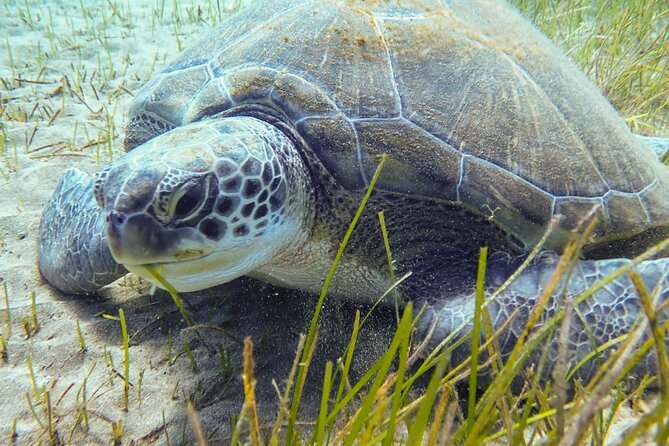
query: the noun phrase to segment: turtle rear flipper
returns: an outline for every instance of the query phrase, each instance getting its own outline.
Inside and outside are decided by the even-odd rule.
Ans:
[[[624,273],[575,305],[570,317],[567,351],[568,373],[583,380],[589,380],[607,357],[622,344],[615,339],[631,332],[638,323],[645,323],[646,316],[636,288],[629,275]],[[526,327],[528,319],[557,268],[559,257],[547,258],[543,255],[540,260],[532,263],[498,296],[488,306],[495,332],[512,319],[498,337],[501,355],[507,359]],[[627,259],[578,261],[571,275],[560,280],[554,290],[542,315],[530,331],[530,339],[560,311],[565,310],[566,298],[573,301],[581,294],[632,261]],[[430,344],[436,345],[452,332],[458,332],[458,337],[471,333],[475,301],[474,295],[463,295],[455,299],[444,299],[435,306],[429,307],[418,328],[425,334],[434,323]],[[666,305],[669,295],[669,258],[643,261],[633,268],[641,277],[657,309],[663,308],[657,315],[658,324],[666,324],[669,319],[669,310]],[[561,351],[559,332],[562,319],[558,319],[547,335],[525,364],[536,364],[544,347],[549,349],[543,376],[548,379]],[[489,263],[487,280],[488,290],[487,296],[506,280],[515,267],[506,259],[497,259]],[[655,355],[651,354],[641,359],[632,371],[640,375],[658,373]],[[458,363],[467,358],[470,353],[471,342],[467,341],[454,352],[453,362]],[[641,342],[649,337],[647,329],[641,338]],[[601,348],[601,354],[591,354]],[[669,338],[664,341],[669,348]]]
[[[125,275],[128,271],[115,261],[111,254],[107,241],[105,230],[105,215],[96,203],[93,193],[93,179],[88,175],[76,169],[69,169],[58,185],[52,197],[44,208],[39,230],[38,259],[39,270],[49,283],[67,294],[89,294]]]

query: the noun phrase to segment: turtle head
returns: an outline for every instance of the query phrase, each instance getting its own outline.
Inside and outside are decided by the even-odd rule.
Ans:
[[[313,218],[313,197],[308,172],[292,141],[282,132],[272,125],[251,117],[229,117],[189,124],[159,136],[138,147],[98,174],[95,180],[94,192],[96,200],[107,216],[106,229],[112,256],[130,271],[153,281],[145,266],[153,266],[177,291],[194,291],[211,287],[252,272],[291,252],[302,244],[306,238]]]

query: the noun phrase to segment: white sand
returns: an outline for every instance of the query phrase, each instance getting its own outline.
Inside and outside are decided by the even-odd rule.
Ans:
[[[276,403],[271,386],[272,377],[282,384],[292,360],[296,337],[310,316],[311,302],[300,305],[300,295],[274,296],[277,291],[245,280],[191,299],[193,316],[199,323],[220,326],[235,336],[235,340],[216,330],[184,330],[173,304],[162,294],[152,297],[137,279],[105,289],[99,298],[74,298],[59,294],[42,280],[36,268],[36,241],[41,210],[66,168],[75,166],[90,173],[120,156],[124,119],[132,95],[153,72],[177,53],[178,39],[184,45],[207,24],[190,19],[184,0],[177,14],[172,8],[173,1],[166,1],[162,18],[157,18],[159,1],[85,1],[85,15],[78,0],[30,1],[29,13],[23,0],[4,1],[0,18],[0,76],[7,85],[0,84],[4,152],[0,159],[0,278],[7,289],[11,320],[11,336],[5,327],[4,292],[0,284],[0,314],[8,351],[7,363],[0,365],[0,442],[7,442],[14,422],[17,444],[30,444],[51,434],[73,444],[110,444],[113,424],[122,422],[121,443],[144,444],[178,442],[190,435],[185,413],[185,399],[194,398],[212,444],[226,442],[230,414],[239,412],[242,395],[238,377],[241,369],[240,340],[247,334],[254,334],[261,411],[272,412]],[[101,313],[116,315],[122,306],[132,335],[129,412],[123,412],[123,382],[115,372],[123,373],[123,351],[119,322],[102,318]],[[230,350],[234,378],[229,385],[219,376],[219,360],[215,347],[219,344]],[[39,331],[26,339],[20,319],[30,317],[30,294],[35,292]],[[321,336],[331,358],[343,350],[334,341],[343,331],[336,320]],[[30,356],[38,388],[49,395],[52,419],[48,421],[46,405],[35,397],[26,361]],[[199,366],[196,371],[182,352],[183,341],[190,342]],[[383,337],[367,334],[362,350],[376,351]],[[209,24],[217,1],[203,3],[202,15]],[[78,320],[88,349],[81,352],[74,328]],[[173,335],[172,361],[168,361],[168,329]],[[139,373],[143,373],[141,404],[137,392]],[[294,323],[286,323],[286,306],[290,306]],[[175,38],[175,16],[180,17],[179,35]],[[88,432],[83,428],[82,415],[88,414]],[[308,398],[317,401],[317,392],[307,392]],[[31,400],[36,414],[32,414],[27,400]],[[108,146],[109,128],[114,130]],[[238,298],[226,300],[223,294]]]

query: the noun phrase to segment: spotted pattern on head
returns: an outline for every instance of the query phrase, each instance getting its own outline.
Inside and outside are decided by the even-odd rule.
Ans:
[[[212,214],[198,225],[198,229],[207,237],[216,241],[228,235],[234,238],[239,238],[248,236],[261,237],[269,224],[278,224],[283,214],[282,209],[286,200],[286,182],[277,154],[270,149],[251,153],[247,152],[245,157],[234,162],[229,159],[223,158],[216,163],[214,171],[219,180],[219,193]],[[209,145],[215,149],[215,143]],[[266,146],[271,142],[265,141]]]

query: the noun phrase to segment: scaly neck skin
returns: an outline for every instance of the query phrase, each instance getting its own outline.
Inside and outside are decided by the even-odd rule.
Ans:
[[[245,273],[252,275],[258,270],[268,268],[272,265],[290,263],[301,251],[312,235],[315,222],[316,206],[316,196],[313,181],[305,162],[294,142],[284,133],[271,124],[260,121],[267,129],[268,134],[265,138],[270,141],[275,158],[279,162],[283,178],[287,187],[283,207],[282,214],[285,221],[283,231],[284,233],[274,245],[271,256],[267,256],[267,261],[260,263],[254,269]],[[269,241],[260,236],[255,242],[264,248]],[[256,120],[256,118],[248,117],[249,118],[239,117],[238,119]]]

